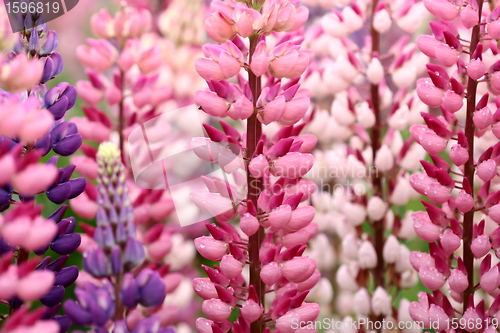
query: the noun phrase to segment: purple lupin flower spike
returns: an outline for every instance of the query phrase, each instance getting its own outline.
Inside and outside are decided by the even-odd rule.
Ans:
[[[76,293],[78,303],[72,300],[65,302],[64,308],[68,316],[78,325],[91,327],[96,331],[104,330],[104,325],[110,320],[115,321],[115,332],[130,332],[124,320],[126,313],[140,304],[145,307],[155,308],[163,302],[166,292],[166,286],[159,273],[150,269],[141,269],[140,266],[145,259],[144,247],[140,241],[136,239],[133,213],[128,195],[128,188],[125,178],[125,171],[118,148],[110,142],[105,142],[99,146],[97,154],[98,171],[97,200],[99,208],[96,220],[97,226],[94,232],[94,239],[96,247],[88,249],[83,255],[83,266],[85,271],[94,277],[102,281],[102,286],[97,286],[88,281],[77,287]],[[159,317],[152,317],[141,320],[132,331],[140,331],[146,329],[153,333],[162,332],[158,325]],[[133,272],[139,275],[134,276]]]
[[[17,281],[9,286],[1,286],[0,299],[10,307],[8,318],[2,326],[2,331],[45,332],[66,332],[72,324],[67,316],[58,314],[67,287],[74,283],[80,273],[77,266],[64,267],[69,255],[79,247],[81,241],[80,234],[75,234],[75,218],[64,216],[67,208],[63,203],[81,194],[86,186],[86,180],[82,178],[71,179],[75,165],[64,166],[57,169],[57,156],[52,156],[46,164],[39,163],[41,156],[52,152],[66,156],[70,155],[81,146],[81,137],[77,132],[76,126],[64,121],[65,113],[73,107],[76,99],[76,89],[64,81],[47,92],[46,83],[62,72],[64,66],[62,56],[55,51],[59,43],[55,31],[48,31],[41,15],[27,15],[26,22],[29,26],[16,36],[17,42],[14,47],[4,58],[0,86],[8,91],[0,91],[0,123],[0,159],[8,162],[1,165],[0,194],[0,236],[0,260],[2,264],[0,271],[0,281]],[[36,205],[41,194],[60,207],[47,218],[41,217],[42,207]],[[45,306],[29,312],[32,302],[38,300]],[[64,127],[74,129],[63,134],[60,130],[54,131],[62,122]],[[50,247],[59,257],[53,258],[44,255]],[[3,10],[0,14],[0,22],[5,19]],[[52,131],[55,139],[51,140]]]

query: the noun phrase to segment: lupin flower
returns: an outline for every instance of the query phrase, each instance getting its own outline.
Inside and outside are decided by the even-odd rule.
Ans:
[[[451,21],[460,14],[460,22],[430,22],[434,36],[419,36],[417,40],[420,49],[430,57],[438,60],[441,66],[428,64],[430,80],[425,78],[417,89],[420,99],[429,106],[441,107],[440,117],[425,115],[426,126],[413,128],[409,131],[430,155],[432,162],[421,161],[424,172],[419,175],[413,175],[412,185],[418,192],[426,195],[432,203],[422,201],[427,212],[417,212],[413,214],[414,226],[418,236],[429,243],[430,256],[412,253],[414,268],[418,269],[421,281],[433,293],[419,293],[419,301],[410,304],[409,311],[414,320],[423,320],[425,329],[438,318],[440,323],[452,320],[460,320],[468,325],[465,330],[470,332],[479,330],[492,331],[492,321],[497,311],[499,278],[498,267],[492,264],[491,252],[497,249],[497,227],[492,221],[496,221],[495,208],[499,199],[494,187],[497,176],[497,165],[496,161],[498,145],[486,138],[494,138],[497,119],[492,111],[498,108],[493,102],[497,93],[495,79],[496,66],[494,56],[489,50],[490,41],[500,37],[495,34],[495,24],[498,8],[493,10],[483,1],[472,1],[468,4],[458,5],[445,0],[437,2],[424,1],[426,8],[433,14],[445,21]],[[475,297],[492,294],[491,303]],[[435,154],[441,153],[450,157],[451,164]],[[419,228],[424,220],[427,228]],[[477,266],[479,279],[475,282]],[[451,70],[445,70],[442,66],[451,67]],[[493,64],[488,70],[488,61]],[[460,57],[464,53],[468,53],[467,57]],[[446,281],[449,289],[444,287]]]
[[[43,69],[43,63],[42,63],[36,59],[28,59],[27,55],[23,53],[15,58],[7,64],[2,64],[0,76],[2,84],[7,90],[15,92],[28,89],[42,81]]]
[[[60,54],[55,51],[58,44],[57,33],[47,30],[46,24],[32,24],[44,20],[40,15],[20,14],[26,25],[18,36],[14,48],[4,58],[1,71],[2,86],[14,92],[1,91],[2,115],[0,125],[0,155],[2,171],[0,209],[3,213],[0,217],[0,258],[2,265],[0,276],[0,299],[9,306],[9,316],[2,328],[2,332],[67,332],[72,324],[67,315],[58,315],[66,288],[72,285],[79,275],[78,266],[64,267],[69,255],[79,247],[81,239],[79,234],[75,234],[75,218],[64,216],[67,206],[64,202],[81,194],[87,185],[84,178],[71,179],[74,165],[56,169],[58,156],[52,156],[46,164],[39,163],[41,156],[48,154],[52,149],[55,154],[69,156],[79,148],[81,140],[74,124],[64,121],[65,113],[74,106],[77,91],[67,83],[62,83],[48,91],[45,83],[62,73],[63,63]],[[42,206],[36,205],[35,201],[43,193],[59,207],[47,218],[41,216]],[[60,256],[51,261],[51,256],[43,256],[49,248],[56,254]],[[33,302],[39,300],[43,306],[28,312]],[[60,130],[74,126],[74,131]]]
[[[228,183],[215,177],[202,177],[208,190],[197,190],[191,193],[192,200],[200,209],[216,217],[218,224],[205,223],[211,235],[195,239],[197,251],[206,258],[221,263],[214,268],[202,266],[209,277],[193,279],[193,289],[204,300],[202,310],[208,319],[199,318],[196,323],[197,330],[207,333],[230,329],[239,332],[264,332],[264,322],[268,322],[282,332],[294,332],[290,319],[300,316],[302,320],[315,320],[319,313],[319,306],[304,300],[320,278],[315,261],[303,255],[309,240],[316,234],[317,226],[313,223],[314,209],[306,204],[315,185],[301,179],[313,166],[313,157],[309,153],[316,142],[315,138],[301,135],[304,123],[300,123],[309,106],[308,90],[300,90],[296,80],[286,82],[285,78],[298,78],[306,69],[310,61],[309,53],[300,49],[301,40],[293,35],[283,35],[283,41],[274,46],[264,37],[274,31],[284,32],[299,29],[307,17],[307,9],[279,0],[260,4],[260,0],[252,3],[212,2],[215,11],[206,22],[207,32],[214,41],[223,45],[207,45],[203,48],[208,59],[198,59],[195,66],[198,72],[207,82],[210,89],[196,92],[196,101],[204,112],[215,117],[229,117],[235,120],[247,119],[246,140],[241,141],[242,134],[220,119],[223,132],[205,123],[207,138],[198,138],[194,141],[200,144],[194,151],[201,158],[221,165],[224,171],[236,177],[242,169],[248,172],[248,182]],[[279,130],[272,138],[262,134],[262,125],[280,122]],[[240,307],[240,315],[234,322],[228,321],[235,307]],[[264,298],[265,291],[273,289],[277,293],[268,303]],[[230,222],[239,215],[240,234]],[[249,80],[245,80],[239,73],[243,67],[249,72]],[[238,85],[224,80],[238,75]],[[241,38],[249,38],[249,51],[243,44]],[[249,266],[249,279],[244,278],[245,266]],[[261,91],[254,82],[266,82]],[[245,154],[246,163],[239,163],[241,153]],[[225,156],[232,156],[232,162],[228,164]]]
[[[144,245],[136,238],[133,210],[129,198],[124,166],[121,161],[120,152],[113,143],[106,142],[100,145],[97,155],[98,171],[97,200],[99,207],[96,217],[97,226],[93,232],[94,239],[96,246],[85,251],[83,255],[83,266],[86,272],[101,281],[98,285],[87,281],[78,286],[75,292],[78,302],[71,300],[66,301],[64,305],[65,311],[74,322],[81,326],[90,326],[97,330],[104,328],[109,320],[113,321],[115,326],[122,326],[125,330],[133,331],[134,327],[129,327],[124,321],[129,310],[133,309],[139,304],[148,307],[156,307],[163,303],[166,292],[166,286],[159,273],[150,269],[142,269],[135,279],[131,272],[145,261]],[[159,328],[159,317],[152,317],[135,323],[135,327],[144,327],[154,332],[166,332]]]
[[[175,104],[183,106],[192,101],[194,89],[200,84],[193,65],[195,55],[201,52],[200,46],[184,45],[175,45],[153,31],[150,10],[125,6],[112,17],[106,9],[95,14],[91,20],[91,28],[97,39],[89,41],[88,45],[77,50],[77,55],[86,67],[87,81],[78,81],[76,85],[79,95],[86,104],[82,108],[86,117],[76,117],[72,119],[84,141],[81,151],[83,155],[71,157],[76,166],[76,172],[86,177],[89,182],[83,194],[71,202],[72,209],[83,218],[91,220],[96,219],[97,229],[87,224],[82,224],[85,232],[82,236],[82,245],[79,249],[82,253],[88,251],[89,255],[84,262],[86,267],[90,264],[90,272],[99,276],[110,276],[111,268],[101,264],[107,250],[90,251],[98,246],[108,249],[116,239],[110,238],[109,227],[99,225],[105,221],[98,193],[100,187],[93,182],[101,177],[98,172],[99,168],[96,158],[97,152],[92,142],[102,143],[114,138],[114,133],[118,133],[118,147],[125,169],[122,176],[130,192],[129,199],[133,217],[133,239],[125,245],[122,255],[127,258],[126,267],[132,267],[144,260],[144,266],[155,270],[168,285],[168,293],[163,306],[141,307],[131,310],[129,329],[137,323],[137,318],[158,316],[162,327],[184,322],[194,323],[193,313],[200,307],[185,290],[190,284],[191,275],[197,274],[190,264],[195,254],[194,245],[185,239],[193,232],[198,235],[196,230],[187,231],[176,226],[173,201],[168,190],[141,188],[133,179],[133,163],[142,158],[134,155],[137,150],[144,148],[130,145],[127,139],[132,131],[148,121],[152,121],[166,109]],[[164,147],[165,127],[172,127],[172,123],[158,125],[158,145]],[[86,55],[95,51],[99,57],[90,60]],[[141,303],[140,299],[130,298],[128,304]],[[164,15],[176,9],[168,7]],[[186,117],[178,117],[179,122],[185,121]],[[179,279],[181,269],[185,277]],[[138,286],[134,281],[131,291]],[[108,220],[115,219],[109,215]]]
[[[407,35],[402,37],[394,32],[396,25],[408,34],[414,33],[420,25],[414,17],[424,17],[421,12],[422,3],[414,1],[350,1],[337,4],[330,12],[321,18],[320,25],[312,25],[306,33],[307,44],[316,54],[312,73],[305,77],[303,84],[311,90],[311,99],[315,110],[303,131],[318,135],[318,146],[312,152],[317,161],[306,177],[314,181],[322,191],[313,195],[311,200],[317,211],[314,221],[318,224],[319,235],[312,240],[313,244],[326,242],[325,250],[315,252],[313,258],[322,263],[318,268],[324,274],[335,274],[335,280],[329,282],[341,291],[333,296],[337,311],[333,313],[326,312],[325,317],[348,318],[354,314],[359,318],[369,317],[373,321],[402,320],[391,310],[397,307],[390,291],[413,287],[419,280],[409,261],[410,251],[404,242],[415,237],[420,232],[437,240],[440,230],[427,219],[421,218],[421,229],[414,229],[410,211],[403,215],[400,209],[420,195],[410,185],[413,179],[425,184],[428,179],[417,179],[411,174],[420,168],[418,161],[425,158],[426,152],[412,137],[406,138],[405,133],[411,125],[420,126],[423,121],[421,113],[427,114],[429,108],[420,101],[414,89],[417,78],[425,72],[426,56],[418,51]],[[447,142],[425,136],[426,141],[438,141],[431,148],[444,150]],[[445,197],[450,191],[446,188],[437,188],[437,198]],[[329,261],[320,259],[326,250],[334,252]]]

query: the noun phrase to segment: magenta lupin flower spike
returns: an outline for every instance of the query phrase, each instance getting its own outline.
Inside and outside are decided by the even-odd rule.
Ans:
[[[439,2],[423,1],[430,13],[445,21],[431,23],[433,36],[418,36],[417,43],[423,52],[450,70],[446,70],[439,65],[428,65],[430,78],[420,79],[417,89],[420,99],[429,106],[440,107],[441,116],[424,116],[426,126],[410,129],[414,138],[431,155],[432,163],[422,161],[424,172],[419,175],[413,175],[412,187],[428,197],[432,203],[424,202],[426,211],[413,213],[414,226],[418,236],[429,243],[430,256],[412,253],[412,265],[418,270],[421,281],[433,293],[419,295],[419,302],[410,303],[409,310],[414,321],[424,319],[425,328],[429,327],[432,321],[438,321],[440,330],[448,322],[460,320],[466,324],[457,329],[468,331],[488,331],[492,329],[499,280],[498,266],[491,264],[491,254],[496,248],[496,205],[498,201],[493,185],[497,176],[497,144],[489,139],[495,137],[496,118],[494,114],[496,97],[495,78],[496,68],[490,48],[497,37],[495,33],[496,9],[492,11],[484,1],[472,1],[468,4],[458,5],[444,0]],[[492,295],[492,302],[477,301],[479,295]],[[452,165],[445,162],[437,154],[448,155]],[[459,14],[461,20],[451,22]],[[475,278],[477,270],[479,266],[479,280]],[[492,63],[489,69],[486,63]]]
[[[422,3],[411,1],[335,1],[335,7],[306,31],[306,45],[316,53],[313,67],[305,76],[303,85],[311,90],[314,110],[304,132],[318,135],[318,144],[313,152],[316,162],[306,177],[315,182],[322,191],[313,195],[311,200],[317,211],[315,219],[319,227],[319,235],[311,241],[313,250],[311,256],[318,261],[318,269],[325,274],[335,273],[335,281],[324,282],[339,293],[326,297],[317,296],[321,306],[327,308],[332,301],[336,308],[330,316],[346,320],[365,318],[381,326],[383,320],[396,324],[404,318],[410,318],[406,300],[395,303],[393,290],[401,290],[412,287],[418,282],[418,276],[410,264],[410,251],[405,243],[420,233],[431,239],[439,238],[439,231],[428,219],[421,218],[419,228],[414,228],[410,210],[406,211],[405,206],[420,195],[409,183],[418,183],[420,192],[430,179],[411,175],[420,168],[419,160],[426,158],[426,151],[412,139],[424,121],[420,113],[427,114],[429,107],[419,100],[415,89],[417,78],[426,72],[428,59],[410,40],[419,27],[418,18],[424,20],[426,13]],[[436,150],[445,149],[446,143],[438,136],[426,135],[423,141]],[[449,196],[448,188],[436,186],[435,196],[438,201]],[[407,137],[407,129],[413,125],[415,129]],[[334,252],[325,259],[323,253]],[[362,328],[370,330],[369,325]]]
[[[76,85],[85,104],[83,110],[86,116],[73,118],[86,143],[82,146],[83,155],[73,156],[72,161],[77,164],[77,171],[90,181],[83,195],[72,204],[72,209],[80,216],[90,220],[102,221],[102,208],[100,202],[100,187],[95,185],[95,180],[100,179],[96,157],[97,153],[93,142],[101,143],[110,140],[115,140],[120,152],[125,169],[122,174],[129,189],[130,206],[133,211],[133,228],[137,234],[137,246],[127,247],[126,252],[133,257],[138,248],[144,247],[145,262],[134,274],[153,269],[168,286],[168,294],[162,306],[135,307],[134,302],[128,303],[128,329],[142,329],[138,323],[142,318],[158,317],[160,327],[164,328],[184,322],[194,327],[195,314],[200,308],[200,302],[184,291],[191,288],[191,279],[199,274],[190,263],[195,255],[194,244],[187,239],[201,234],[196,228],[180,228],[174,213],[174,204],[169,189],[143,187],[134,181],[133,163],[142,158],[135,155],[138,148],[128,140],[134,129],[139,129],[149,121],[154,122],[156,118],[173,105],[181,107],[192,102],[194,91],[201,80],[194,71],[194,59],[201,51],[198,45],[175,45],[169,40],[154,32],[152,14],[147,8],[124,6],[112,16],[106,8],[91,17],[91,30],[97,39],[88,39],[87,44],[77,48],[77,56],[86,68],[87,81],[78,81]],[[85,232],[80,252],[88,252],[111,241],[107,238],[108,230],[82,223]],[[166,127],[158,126],[157,130],[158,138],[163,139]],[[188,137],[178,137],[178,142],[190,142]],[[97,250],[92,257],[103,258],[101,251]],[[89,274],[83,272],[84,278],[93,281]],[[104,274],[98,270],[90,270],[97,275]],[[184,121],[186,117],[177,117],[178,122]],[[171,122],[166,124],[169,128],[176,125]],[[129,291],[134,289],[135,284],[130,284]],[[166,12],[177,10],[169,7]],[[157,144],[166,145],[165,141]]]
[[[309,107],[309,91],[299,88],[298,79],[312,59],[311,53],[300,48],[301,40],[298,33],[307,18],[307,9],[285,1],[256,1],[238,4],[228,1],[215,1],[211,4],[214,11],[205,23],[208,34],[219,45],[204,45],[205,58],[196,59],[196,70],[207,82],[210,89],[198,91],[194,97],[202,110],[212,116],[246,121],[246,130],[242,135],[223,120],[219,120],[224,132],[205,124],[208,139],[196,138],[200,144],[221,145],[221,153],[205,153],[200,147],[196,152],[199,157],[220,164],[224,171],[238,179],[239,171],[246,171],[246,180],[229,183],[214,177],[203,179],[209,190],[197,190],[190,195],[200,209],[216,217],[218,224],[206,224],[211,236],[197,238],[194,242],[199,253],[206,258],[220,263],[215,269],[203,266],[209,278],[195,279],[192,284],[195,292],[205,300],[202,309],[208,319],[199,318],[196,325],[201,332],[218,332],[232,329],[236,332],[268,332],[271,325],[282,332],[293,332],[292,319],[313,320],[319,315],[319,306],[305,301],[305,297],[318,281],[320,277],[315,261],[303,255],[308,242],[316,234],[317,226],[313,223],[314,209],[306,204],[314,185],[302,178],[313,166],[313,157],[309,153],[316,141],[313,137],[301,137],[300,132],[307,120],[303,117]],[[263,133],[263,125],[275,124],[282,129],[272,137]],[[243,155],[244,163],[234,162],[228,165],[223,157],[232,155],[238,160],[238,155]],[[240,309],[240,315],[234,322],[228,321],[236,306]],[[276,294],[272,300],[265,300],[264,295],[273,289]],[[241,202],[235,206],[232,202],[242,191]],[[239,229],[233,228],[231,221],[239,218]],[[226,80],[238,76],[238,85]]]

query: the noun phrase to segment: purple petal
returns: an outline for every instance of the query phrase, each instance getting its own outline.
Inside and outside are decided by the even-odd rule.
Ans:
[[[158,272],[154,271],[149,278],[146,284],[141,288],[140,287],[139,301],[143,306],[150,307],[155,307],[163,303],[166,293],[166,287]]]
[[[65,234],[70,223],[71,222],[67,219],[63,219],[60,223],[57,224],[58,231],[56,236],[54,240],[61,237]]]
[[[8,301],[11,308],[16,309],[22,306],[23,305],[23,301],[19,298],[16,296],[14,296]]]
[[[57,33],[54,31],[50,30],[47,32],[46,39],[44,45],[41,46],[39,53],[41,55],[48,55],[52,53],[57,49],[58,44],[58,40]]]
[[[99,208],[96,214],[96,224],[99,226],[104,226],[109,224],[109,220],[105,210],[104,207],[100,207],[102,208]]]
[[[106,239],[106,233],[107,235],[106,227],[102,226],[99,226],[95,229],[94,234],[94,240],[96,244],[100,247],[105,247]],[[108,227],[110,226],[109,224]]]
[[[137,324],[132,332],[133,333],[135,333],[150,332],[152,327],[154,327],[158,325],[159,317],[157,316],[151,316],[151,317],[143,319]]]
[[[65,264],[69,257],[69,255],[62,255],[62,256],[58,258],[48,265],[47,265],[46,269],[49,270],[56,272],[57,272],[61,271],[64,267]]]
[[[52,74],[54,70],[54,64],[53,60],[49,57],[46,57],[42,76],[41,81],[43,83],[44,83],[48,81],[52,78]]]
[[[0,188],[0,206],[2,206],[9,202],[11,198],[11,193],[8,192],[2,188]]]
[[[49,245],[47,243],[47,245],[40,249],[35,250],[33,251],[36,255],[40,256],[44,254],[45,254],[45,252],[49,249]]]
[[[41,156],[45,156],[51,149],[51,138],[50,133],[49,133],[42,138],[36,141],[35,146],[35,147],[37,151]]]
[[[49,200],[56,204],[61,204],[66,201],[69,197],[71,193],[72,187],[71,189],[71,185],[68,181],[67,183],[62,183],[58,185],[52,189],[46,191],[47,196]]]
[[[60,285],[64,287],[68,287],[75,282],[79,275],[79,268],[76,266],[70,266],[65,268],[64,268],[59,272],[57,273],[54,284],[56,285]]]
[[[60,303],[55,306],[48,308],[47,307],[45,313],[42,317],[42,319],[50,319],[54,318],[57,314],[62,305],[61,303]]]
[[[122,282],[121,289],[121,296],[122,302],[125,306],[129,308],[133,308],[137,305],[138,289],[136,283],[133,278],[134,277],[130,274],[125,274],[125,275]]]
[[[72,323],[68,316],[64,315],[57,315],[59,316],[55,316],[54,319],[58,324],[60,327],[60,329],[59,333],[63,333],[67,332],[70,328],[72,324]]]
[[[69,220],[69,224],[66,230],[66,234],[70,234],[74,232],[76,225],[76,221],[74,217],[70,217],[63,220]]]
[[[76,152],[78,150],[82,143],[82,136],[79,134],[75,134],[65,137],[64,139],[53,145],[53,151],[62,156],[69,156]]]
[[[103,277],[110,276],[111,270],[107,257],[102,248],[95,248],[85,253],[83,263],[84,270],[96,277]]]
[[[92,322],[92,317],[89,312],[85,311],[79,304],[72,300],[67,300],[64,304],[64,306],[63,306],[65,314],[69,317],[71,321],[77,325],[82,326],[88,325],[88,324]]]
[[[87,183],[85,178],[81,177],[80,178],[72,179],[68,182],[71,184],[71,192],[69,198],[70,199],[72,199],[78,196],[85,190],[86,186]]]
[[[68,109],[68,105],[69,103],[68,98],[65,96],[61,96],[55,103],[48,107],[48,110],[54,115],[54,119],[57,120],[61,119],[65,114]]]
[[[62,219],[68,206],[67,205],[63,205],[60,207],[53,213],[47,218],[50,219],[51,219],[57,223],[59,223]]]
[[[103,241],[103,247],[107,249],[112,248],[115,244],[114,236],[112,227],[110,226],[112,225],[108,225],[104,227],[103,228],[104,231],[103,236],[104,236]]]
[[[61,123],[54,128],[51,132],[51,143],[54,144],[60,141],[66,137],[78,133],[78,130],[76,124],[69,122],[66,121]]]
[[[50,262],[51,258],[52,257],[48,256],[46,257],[36,266],[36,270],[41,270],[45,269]]]
[[[29,46],[29,51],[32,51],[37,52],[40,46],[40,41],[39,37],[37,33],[32,33],[30,37],[29,43],[28,48]]]
[[[122,221],[118,221],[116,228],[116,242],[120,244],[121,244],[125,243],[127,239],[127,235],[124,224]]]
[[[76,101],[77,93],[77,91],[75,87],[70,85],[64,91],[62,95],[68,99],[68,105],[67,110],[71,109],[74,105]]]
[[[47,91],[43,99],[43,107],[47,108],[48,107],[54,104],[59,98],[62,92],[63,91],[61,87],[57,86],[56,86]]]
[[[27,203],[34,200],[35,196],[27,196],[19,194],[19,198],[21,202],[26,203]]]
[[[0,256],[2,256],[6,253],[14,250],[4,239],[0,237]]]
[[[114,275],[119,275],[123,273],[123,267],[121,257],[121,251],[120,247],[116,244],[111,251],[111,261],[112,271]]]
[[[91,302],[90,303],[90,312],[92,316],[94,324],[98,326],[103,326],[107,322],[109,318],[106,312],[101,308],[97,302],[98,301],[93,301]]]
[[[40,300],[42,304],[48,307],[52,307],[56,305],[62,301],[64,297],[65,293],[65,289],[62,285],[58,285],[53,287],[52,287],[50,291],[44,296],[43,296]]]
[[[76,167],[74,164],[71,164],[64,168],[64,171],[61,179],[60,182],[66,182],[70,179],[72,174]]]
[[[59,156],[55,155],[51,157],[47,160],[46,164],[49,164],[54,166],[57,167],[58,159],[59,161]]]
[[[154,271],[148,268],[146,269],[144,269],[137,275],[136,280],[135,280],[139,288],[141,288],[145,286],[153,272]]]
[[[145,257],[145,252],[142,243],[133,238],[129,237],[126,246],[124,253],[124,266],[126,271],[129,271],[143,262]]]
[[[47,32],[47,26],[43,15],[38,15],[38,17],[34,22],[34,27],[36,27],[36,31],[42,34],[48,33]],[[28,3],[31,1],[27,0],[23,0],[23,1]]]
[[[118,215],[115,207],[114,205],[110,207],[109,212],[109,219],[112,224],[116,224],[118,221]]]
[[[71,85],[67,82],[62,82],[60,83],[56,86],[59,90],[60,91],[60,95],[64,94],[62,93]]]
[[[81,238],[80,234],[72,233],[74,234],[68,234],[56,240],[55,242],[51,243],[51,249],[55,252],[62,255],[65,254],[69,254],[73,252],[79,247],[81,242]]]
[[[64,63],[62,57],[58,52],[55,52],[49,56],[53,60],[54,64],[53,70],[52,77],[55,77],[61,74],[64,68]]]

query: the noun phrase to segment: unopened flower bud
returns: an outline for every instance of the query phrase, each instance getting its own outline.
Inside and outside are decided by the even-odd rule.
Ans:
[[[394,263],[398,260],[399,254],[399,249],[400,245],[398,240],[394,235],[390,235],[386,240],[383,249],[383,256],[384,260],[388,263]]]
[[[487,254],[490,250],[491,249],[491,245],[489,239],[489,237],[485,235],[481,235],[474,239],[471,244],[471,250],[476,258],[480,258]]]
[[[386,316],[392,314],[392,300],[389,294],[383,288],[378,286],[373,294],[371,302],[373,313],[378,316],[382,315]]]
[[[494,267],[480,277],[480,285],[482,289],[489,293],[493,292],[497,289],[500,284],[500,273],[498,267],[499,266],[494,266]]]
[[[353,304],[353,310],[359,315],[366,316],[370,314],[370,305],[371,301],[370,296],[366,288],[362,288],[354,295]]]
[[[370,82],[371,84],[378,85],[382,80],[384,76],[384,70],[382,65],[378,57],[372,57],[372,58],[368,66],[366,73],[367,78]]]
[[[458,269],[453,269],[450,276],[448,282],[449,285],[452,290],[458,293],[460,293],[466,290],[468,286],[468,281],[467,277],[462,271]]]
[[[373,221],[378,221],[382,219],[385,215],[387,210],[387,205],[381,198],[377,196],[372,196],[368,202],[367,208],[367,212],[371,219],[375,220]]]
[[[446,255],[450,255],[454,252],[460,247],[461,243],[461,242],[460,238],[456,235],[455,235],[451,229],[449,229],[445,231],[441,237],[441,245]]]
[[[358,261],[361,268],[366,269],[371,269],[376,267],[377,265],[377,255],[372,243],[368,241],[363,241],[358,251]]]
[[[230,305],[225,303],[218,299],[214,299],[206,300],[203,302],[202,308],[203,312],[207,317],[215,322],[222,322],[227,319],[228,319],[231,314],[233,309]]]
[[[439,289],[443,286],[445,282],[445,278],[435,267],[423,266],[422,266],[419,271],[419,275],[421,280],[425,287],[429,288],[429,289],[434,291]]]

